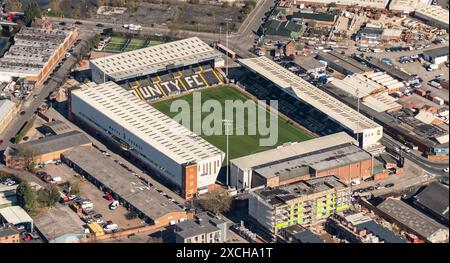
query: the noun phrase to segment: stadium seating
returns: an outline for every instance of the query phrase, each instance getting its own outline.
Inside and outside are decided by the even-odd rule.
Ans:
[[[212,66],[208,64],[202,65],[194,65],[183,68],[170,70],[162,73],[149,75],[120,82],[119,85],[130,91],[129,92],[143,100],[154,100],[162,97],[175,95],[222,83],[220,76],[215,71]]]

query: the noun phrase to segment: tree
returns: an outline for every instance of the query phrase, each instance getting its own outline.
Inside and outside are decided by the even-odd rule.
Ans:
[[[18,199],[19,204],[29,213],[32,214],[35,212],[38,207],[38,204],[35,191],[27,181],[22,181],[18,186],[16,190],[16,192]]]
[[[58,190],[55,186],[54,187],[53,185],[48,188],[39,190],[38,193],[38,201],[41,207],[48,207],[53,206],[58,202],[60,198],[60,194]]]
[[[75,195],[79,194],[80,190],[79,187],[79,183],[77,182],[73,183],[70,183],[69,189],[70,189],[69,193],[73,195]]]
[[[41,11],[39,6],[36,1],[37,0],[31,0],[28,5],[26,5],[24,12],[25,17],[24,17],[26,26],[29,26],[34,22],[36,18],[41,18]]]
[[[131,211],[126,214],[126,218],[129,220],[135,219],[139,216],[138,215],[136,212],[132,211]]]
[[[215,214],[223,213],[227,212],[230,208],[231,204],[231,199],[226,190],[222,188],[218,188],[218,189],[213,190],[206,194],[203,199],[200,200],[200,206],[204,209],[209,211]]]

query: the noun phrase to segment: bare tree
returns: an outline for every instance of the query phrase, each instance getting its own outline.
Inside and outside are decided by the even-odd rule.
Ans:
[[[219,188],[209,192],[205,195],[203,199],[201,199],[199,203],[202,208],[211,212],[215,214],[224,213],[228,211],[229,211],[231,204],[231,199],[228,193],[225,189],[221,188]]]

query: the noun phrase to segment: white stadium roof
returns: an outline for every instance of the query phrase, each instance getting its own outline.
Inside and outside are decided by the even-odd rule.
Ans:
[[[90,63],[94,64],[100,71],[105,73],[111,78],[116,81],[142,76],[155,73],[169,69],[198,63],[218,58],[221,58],[221,54],[197,37],[193,37],[185,39],[127,52],[91,60]]]
[[[263,76],[277,85],[290,94],[304,101],[340,123],[355,133],[360,133],[367,129],[374,129],[381,126],[364,116],[340,101],[304,80],[300,77],[269,59],[265,57],[259,57],[257,58],[240,59],[239,62],[249,69]]]
[[[101,84],[96,84],[92,82],[81,86],[81,89],[73,90],[72,94],[105,115],[116,123],[164,154],[179,164],[206,159],[223,153],[219,149],[212,145],[183,126],[154,108],[147,103],[139,99],[118,85],[113,82],[108,82]]]

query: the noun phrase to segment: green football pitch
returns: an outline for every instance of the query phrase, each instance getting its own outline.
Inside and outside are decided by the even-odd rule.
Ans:
[[[248,111],[245,111],[244,121],[245,131],[244,135],[236,135],[235,132],[230,132],[229,141],[230,160],[236,158],[262,151],[272,149],[287,142],[298,142],[307,140],[313,138],[311,134],[281,117],[277,116],[278,130],[278,139],[276,145],[270,146],[260,146],[260,138],[267,138],[268,136],[259,134],[257,126],[256,127],[256,135],[248,135],[248,125],[255,125],[255,123],[247,123]],[[227,86],[222,87],[208,89],[201,91],[201,98],[202,102],[212,99],[217,101],[222,105],[222,109],[225,109],[225,100],[240,100],[244,102],[250,98],[234,88]],[[189,103],[191,112],[191,126],[192,128],[193,93],[179,97],[154,103],[153,106],[168,116],[173,118],[179,112],[171,112],[170,107],[171,103],[176,100],[184,100]],[[225,128],[222,126],[222,135],[212,135],[208,136],[200,134],[200,136],[226,153],[226,141]],[[202,120],[211,113],[201,112]],[[236,132],[236,118],[234,114],[233,128]],[[266,109],[266,126],[268,126],[269,116]],[[223,118],[225,118],[225,110],[223,110]]]

